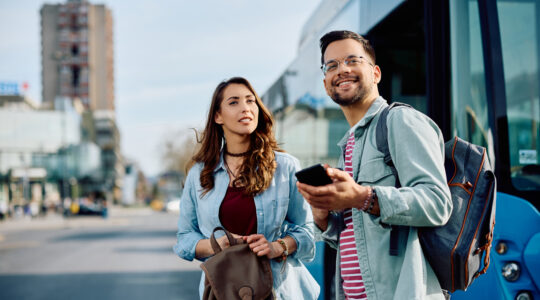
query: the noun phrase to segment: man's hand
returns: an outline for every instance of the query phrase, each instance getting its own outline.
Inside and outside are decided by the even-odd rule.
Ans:
[[[312,213],[315,224],[319,227],[320,230],[325,231],[327,228],[328,224],[328,220],[329,210],[323,209],[317,209],[319,208],[312,207]]]
[[[312,206],[314,217],[315,218],[324,216],[321,210],[327,211],[332,210],[339,211],[348,208],[360,208],[368,192],[368,188],[357,184],[347,172],[332,168],[327,168],[327,173],[334,183],[317,187],[297,182],[297,187],[299,191],[310,205]]]

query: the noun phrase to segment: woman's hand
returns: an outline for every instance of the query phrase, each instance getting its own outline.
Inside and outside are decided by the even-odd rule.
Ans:
[[[230,245],[230,243],[227,237],[227,235],[223,235],[222,237],[216,239],[216,240],[221,248],[222,249],[228,248]],[[233,238],[238,239],[242,239],[242,236],[233,233],[229,233],[231,234]]]
[[[261,234],[254,234],[243,237],[244,241],[249,244],[249,246],[253,252],[257,254],[257,256],[262,256],[266,255],[270,259],[276,258],[281,256],[283,249],[277,242],[270,242]]]

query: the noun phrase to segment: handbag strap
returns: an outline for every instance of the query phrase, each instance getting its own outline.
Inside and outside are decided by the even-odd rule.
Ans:
[[[236,239],[231,235],[229,231],[228,231],[222,227],[216,227],[213,231],[210,238],[210,242],[213,250],[215,254],[216,254],[222,251],[222,249],[217,241],[215,237],[215,232],[220,230],[224,232],[228,239],[231,246],[236,245],[237,243]]]

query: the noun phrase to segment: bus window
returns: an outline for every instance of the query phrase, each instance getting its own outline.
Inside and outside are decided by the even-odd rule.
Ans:
[[[477,1],[461,0],[463,1],[450,1],[450,13],[451,69],[452,125],[453,134],[478,145],[488,148],[489,153],[493,153],[492,145],[488,145],[490,128],[489,129],[485,79],[485,75],[479,14]],[[492,154],[490,158],[492,165],[495,161]]]
[[[424,31],[423,6],[422,1],[405,1],[396,8],[368,32],[367,36],[374,46],[377,56],[377,64],[381,67],[383,80],[379,83],[378,88],[381,95],[390,102],[398,101],[409,104],[421,112],[427,113],[426,88],[426,76]]]
[[[538,0],[525,0],[513,1],[505,0],[496,2],[499,16],[507,104],[510,161],[511,167],[512,184],[519,190],[538,190],[540,186],[540,167],[538,153],[540,143],[539,134],[540,108],[539,88],[540,83],[539,72],[539,45],[540,41],[539,34],[540,22],[539,18],[540,4]]]

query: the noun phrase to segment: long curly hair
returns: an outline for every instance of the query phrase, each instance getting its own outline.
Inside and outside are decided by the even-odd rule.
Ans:
[[[203,195],[214,188],[214,176],[213,172],[219,161],[224,138],[224,133],[222,127],[215,122],[216,113],[220,111],[220,106],[223,100],[223,93],[226,87],[232,84],[241,84],[248,88],[254,95],[259,109],[258,124],[255,130],[250,137],[249,155],[248,153],[239,169],[239,175],[233,182],[233,187],[238,184],[244,188],[245,194],[254,196],[262,192],[268,188],[270,184],[276,168],[275,157],[274,151],[284,152],[279,147],[276,141],[272,130],[274,121],[270,112],[265,106],[247,79],[240,77],[234,77],[220,83],[214,91],[205,128],[200,139],[196,137],[200,147],[195,155],[193,156],[191,165],[197,162],[202,162],[204,166],[200,176],[200,182],[203,189]]]

